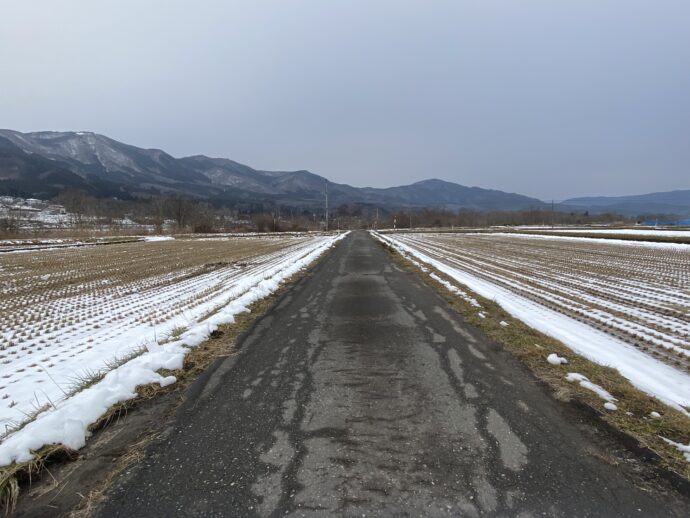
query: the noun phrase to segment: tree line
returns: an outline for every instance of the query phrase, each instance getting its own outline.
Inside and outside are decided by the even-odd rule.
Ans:
[[[168,232],[183,233],[308,231],[328,229],[415,228],[433,228],[538,225],[586,225],[598,223],[634,223],[636,219],[610,213],[596,214],[531,209],[519,211],[496,211],[484,212],[469,210],[452,211],[440,208],[406,209],[393,210],[364,204],[340,204],[329,211],[327,223],[324,207],[299,208],[274,204],[260,204],[248,206],[229,206],[181,196],[164,196],[127,200],[94,197],[78,190],[66,190],[51,200],[65,207],[70,219],[69,229],[118,233],[127,227],[130,232],[139,228],[140,232]],[[0,234],[4,235],[21,233],[21,228],[13,221],[0,219]]]

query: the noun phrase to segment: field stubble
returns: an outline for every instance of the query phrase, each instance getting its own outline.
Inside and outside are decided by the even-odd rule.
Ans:
[[[286,253],[307,247],[312,238],[305,236],[257,238],[182,239],[0,254],[0,419],[1,433],[13,430],[42,411],[49,409],[72,392],[117,364],[120,359],[144,348],[146,343],[161,343],[174,336],[189,323],[200,320],[214,311],[219,300],[230,290],[242,291],[245,277],[258,278]]]
[[[686,371],[690,370],[690,248],[669,246],[623,246],[602,241],[595,243],[573,239],[565,240],[533,239],[522,236],[467,234],[414,234],[395,238],[442,262],[509,290],[517,294],[614,336],[656,358]]]

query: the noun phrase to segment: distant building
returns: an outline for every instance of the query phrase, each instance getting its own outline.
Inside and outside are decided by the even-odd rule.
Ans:
[[[64,206],[55,204],[51,204],[46,207],[45,212],[47,212],[51,214],[66,214],[66,210]]]
[[[41,207],[45,205],[45,202],[41,200],[32,198],[28,198],[30,199],[26,199],[24,203],[30,207]]]
[[[26,205],[15,205],[10,208],[14,212],[29,214],[30,213],[38,213],[42,212],[42,208],[34,207]]]

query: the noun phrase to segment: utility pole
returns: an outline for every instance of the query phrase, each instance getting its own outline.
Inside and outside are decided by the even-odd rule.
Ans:
[[[329,217],[328,196],[328,181],[326,178],[325,183],[325,206],[326,224],[325,228],[327,232],[329,229]]]
[[[377,206],[376,211],[375,228],[375,230],[378,230],[378,224],[379,214],[379,210]]]
[[[409,228],[411,231],[412,227],[412,212],[410,212],[409,215]]]
[[[551,227],[553,230],[554,226],[554,201],[552,198],[551,211]]]

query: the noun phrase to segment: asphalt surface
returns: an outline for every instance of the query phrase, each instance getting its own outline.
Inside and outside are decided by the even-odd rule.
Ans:
[[[641,487],[626,470],[612,445],[591,430],[592,426],[576,420],[577,411],[553,399],[516,360],[451,311],[442,298],[413,274],[400,269],[367,233],[355,232],[339,244],[309,275],[296,284],[242,341],[239,354],[219,364],[192,387],[188,402],[148,449],[144,459],[115,480],[97,516],[326,516],[336,514],[348,516],[683,516],[688,510],[684,499]]]

